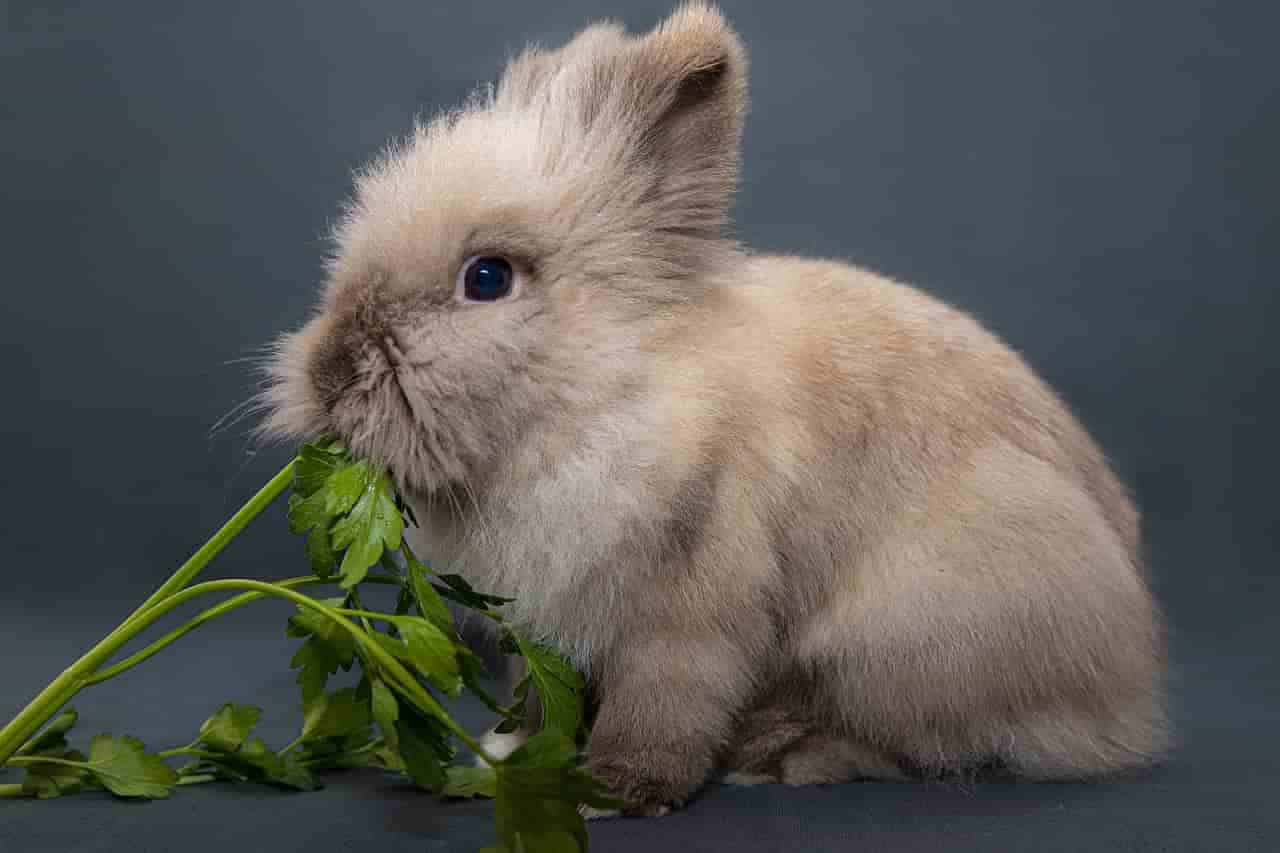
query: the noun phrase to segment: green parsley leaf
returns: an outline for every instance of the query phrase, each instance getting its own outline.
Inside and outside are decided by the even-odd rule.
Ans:
[[[228,752],[235,752],[247,738],[260,718],[263,710],[255,706],[226,703],[201,726],[199,741],[213,749]]]
[[[403,641],[382,632],[376,631],[368,635],[372,637],[377,644],[394,657],[401,662],[412,666],[412,655],[408,647]]]
[[[439,592],[428,580],[429,569],[410,555],[407,561],[409,579],[412,593],[422,615],[447,634],[452,635],[454,630],[452,614]]]
[[[438,792],[446,783],[445,764],[452,759],[454,752],[449,740],[449,735],[439,722],[418,713],[413,709],[406,706],[396,723],[399,752],[408,773],[418,787]]]
[[[435,587],[440,594],[467,608],[485,611],[491,606],[501,606],[515,599],[481,593],[474,590],[468,581],[460,575],[454,574],[440,574],[435,576],[444,583],[446,587]]]
[[[355,639],[339,623],[308,608],[301,608],[288,620],[287,633],[291,636],[308,638],[291,659],[291,666],[298,670],[297,681],[301,685],[304,705],[312,701],[322,692],[329,677],[340,669],[350,669],[355,657]],[[321,604],[332,607],[343,605],[344,598],[319,600]]]
[[[282,756],[269,750],[261,739],[255,737],[245,742],[233,757],[239,759],[243,768],[260,771],[261,775],[260,781],[270,782],[279,786],[301,790],[315,790],[321,786],[314,776],[298,759],[291,755]]]
[[[298,790],[314,790],[321,786],[313,774],[293,755],[280,755],[269,750],[261,738],[253,737],[243,742],[237,750],[229,752],[214,752],[202,756],[201,760],[179,770],[179,784],[190,784],[217,779],[236,782],[255,782]]]
[[[413,666],[441,690],[451,696],[457,696],[461,690],[462,682],[456,650],[455,641],[432,622],[418,617],[406,616],[395,618],[394,624],[408,648]]]
[[[304,723],[302,735],[305,740],[346,736],[369,728],[371,720],[370,706],[359,699],[355,689],[347,687],[330,694],[322,694],[304,709]]]
[[[314,527],[307,537],[305,544],[305,550],[314,573],[319,577],[325,579],[329,578],[333,573],[334,568],[338,561],[338,556],[331,543],[331,537],[327,525]]]
[[[507,709],[502,708],[494,697],[488,690],[484,682],[488,677],[481,659],[477,654],[465,645],[457,645],[456,650],[461,679],[470,692],[490,710],[503,716],[510,716]]]
[[[496,768],[495,816],[501,849],[512,851],[539,851],[543,853],[575,853],[589,849],[584,819],[577,808],[580,802],[600,808],[617,808],[617,803],[602,794],[593,779],[577,767],[578,753],[573,741],[556,730],[543,730],[514,752]]]
[[[331,475],[343,464],[343,451],[338,445],[306,444],[300,448],[294,470],[293,490],[304,497],[309,496],[323,488]]]
[[[356,554],[343,557],[343,572],[348,588],[359,581],[381,552],[382,543],[393,549],[399,547],[399,531],[395,526],[404,524],[396,505],[389,478],[384,474],[377,474],[367,462],[354,460],[340,452],[308,445],[301,450],[295,463],[294,492],[290,497],[288,518],[291,531],[297,535],[309,532],[306,548],[314,572],[321,577],[329,577],[341,550],[354,545]]]
[[[526,640],[511,632],[521,654],[526,658],[529,675],[541,701],[543,717],[543,729],[556,731],[571,739],[575,739],[582,724],[582,699],[584,688],[583,679],[566,659],[549,648]]]
[[[442,793],[445,797],[466,798],[480,797],[491,798],[496,797],[497,773],[492,767],[472,767],[459,765],[447,768],[446,774],[447,782]]]
[[[347,514],[334,524],[331,531],[333,548],[346,550],[340,568],[343,586],[349,589],[362,581],[370,568],[379,561],[385,547],[393,550],[400,547],[405,520],[396,505],[391,480],[383,473],[368,477],[358,498]],[[349,491],[335,492],[331,487],[330,494],[340,506],[349,495]],[[350,487],[344,479],[344,488]],[[330,482],[337,478],[336,473]]]
[[[327,578],[331,575],[338,556],[331,545],[330,530],[334,517],[326,508],[327,495],[323,490],[304,497],[296,492],[289,497],[288,523],[291,532],[298,535],[310,532],[306,541],[306,549],[313,571],[318,577]]]
[[[367,489],[372,485],[375,478],[373,472],[366,462],[352,462],[340,466],[329,477],[325,485],[325,508],[330,515],[337,516],[350,512]]]
[[[371,682],[371,706],[372,714],[389,745],[396,748],[398,742],[396,724],[399,717],[399,705],[394,693],[381,679],[376,679]]]
[[[48,799],[79,791],[90,783],[91,779],[87,767],[48,763],[37,763],[28,766],[22,784],[22,789],[25,794],[42,799]],[[86,757],[81,753],[58,748],[47,748],[36,753],[41,756],[83,763]]]
[[[306,497],[294,492],[289,498],[287,518],[291,534],[299,535],[314,528],[324,531],[333,520],[333,515],[326,510],[326,493],[318,492]]]
[[[146,752],[145,747],[138,739],[126,736],[116,737],[103,733],[92,740],[87,767],[110,792],[118,796],[154,799],[167,797],[178,780],[177,773],[157,756]]]
[[[66,745],[66,733],[74,726],[78,719],[78,715],[74,708],[69,708],[56,718],[41,732],[29,741],[15,753],[20,756],[34,754],[54,749],[63,749]]]

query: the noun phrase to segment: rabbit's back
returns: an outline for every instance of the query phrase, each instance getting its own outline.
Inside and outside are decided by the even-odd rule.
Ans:
[[[1010,347],[969,316],[920,290],[844,263],[777,256],[757,256],[748,261],[742,285],[733,289],[735,309],[725,313],[745,333],[743,346],[753,351],[741,380],[754,405],[783,410],[804,434],[810,464],[829,472],[842,461],[856,467],[845,476],[876,484],[881,493],[926,489],[944,469],[970,461],[975,452],[1001,442],[1020,448],[1086,489],[1137,563],[1140,557],[1139,516],[1125,489],[1108,466],[1101,450],[1057,396]]]
[[[836,777],[906,764],[946,771],[997,759],[1030,776],[1078,776],[1149,762],[1164,750],[1162,628],[1140,566],[1136,510],[1085,430],[1018,356],[969,317],[916,290],[844,265],[787,258],[753,259],[750,280],[731,292],[738,313],[751,318],[728,324],[754,343],[749,357],[736,358],[751,405],[772,414],[750,420],[767,426],[734,442],[745,465],[756,468],[757,519],[766,529],[784,590],[773,620],[785,657],[778,665],[810,686],[788,698],[849,735],[839,748],[825,741],[794,760],[811,771],[813,757],[849,753],[855,764],[831,771]],[[890,753],[867,755],[868,742]]]

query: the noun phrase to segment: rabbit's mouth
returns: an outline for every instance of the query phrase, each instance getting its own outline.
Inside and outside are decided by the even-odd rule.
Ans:
[[[263,396],[270,413],[264,432],[279,438],[307,439],[326,434],[340,438],[353,453],[395,471],[399,485],[416,494],[426,495],[459,485],[475,489],[536,413],[539,395],[523,357],[525,349],[517,334],[532,335],[526,314],[511,317],[512,334],[499,338],[475,317],[442,313],[408,314],[385,307],[373,312],[354,301],[346,313],[330,311],[283,339],[269,368],[269,384]]]
[[[374,360],[380,362],[377,368],[364,368],[362,381],[352,383],[326,407],[332,431],[356,454],[386,468],[399,488],[418,494],[428,494],[451,487],[464,479],[467,473],[456,447],[457,443],[445,430],[436,404],[417,388],[423,381],[409,365],[393,363],[391,354],[381,350]]]

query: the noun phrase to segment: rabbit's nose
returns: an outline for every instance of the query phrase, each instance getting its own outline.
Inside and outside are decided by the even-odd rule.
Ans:
[[[367,338],[363,320],[369,316],[369,312],[347,308],[331,325],[313,352],[309,369],[311,381],[325,409],[331,412],[346,391],[354,384],[358,371],[359,354]]]
[[[355,357],[350,348],[343,339],[344,335],[334,335],[325,341],[315,353],[310,368],[311,380],[325,409],[331,411],[343,394],[353,383],[356,372]]]
[[[326,410],[331,411],[346,393],[356,386],[361,379],[372,380],[388,369],[393,369],[403,358],[395,341],[394,332],[386,320],[387,307],[369,296],[349,302],[339,320],[335,322],[314,352],[310,367],[311,381]]]

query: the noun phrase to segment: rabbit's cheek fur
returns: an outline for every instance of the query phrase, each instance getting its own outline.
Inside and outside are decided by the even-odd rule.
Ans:
[[[596,25],[556,52],[532,49],[513,61],[496,92],[421,130],[367,172],[340,230],[322,310],[303,330],[283,339],[271,372],[269,432],[302,438],[332,431],[394,472],[423,527],[406,533],[418,552],[491,592],[515,596],[508,616],[524,633],[557,646],[586,674],[594,702],[587,766],[637,814],[659,814],[687,800],[718,769],[735,781],[804,783],[962,775],[995,765],[1028,778],[1078,778],[1150,764],[1165,752],[1163,627],[1142,570],[1137,510],[1089,436],[1019,358],[971,318],[905,286],[843,264],[746,254],[723,235],[745,108],[746,52],[718,12],[694,2],[645,37]],[[458,265],[478,248],[527,260],[530,286],[511,301],[461,306],[453,296]]]

